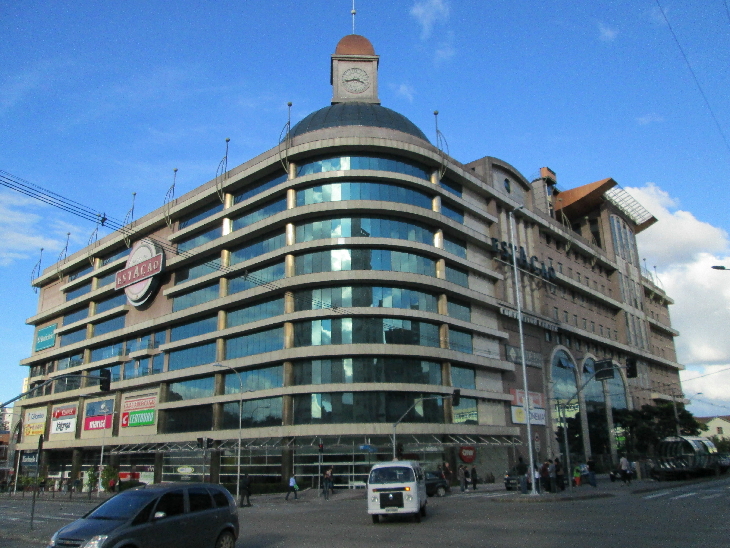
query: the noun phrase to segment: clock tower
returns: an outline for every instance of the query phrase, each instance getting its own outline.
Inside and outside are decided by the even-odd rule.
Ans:
[[[379,104],[377,74],[379,60],[370,41],[363,36],[352,34],[346,36],[340,40],[332,57],[331,72],[331,82],[333,90],[332,104],[351,102],[359,102]]]

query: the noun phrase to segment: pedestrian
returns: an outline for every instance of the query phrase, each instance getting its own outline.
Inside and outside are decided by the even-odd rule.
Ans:
[[[471,475],[472,487],[475,492],[477,488],[477,486],[478,480],[476,467],[474,466],[473,466],[471,471]]]
[[[453,477],[453,473],[448,462],[444,462],[444,466],[443,471],[445,478],[450,488],[451,484],[452,486]]]
[[[540,474],[544,493],[550,492],[550,483],[549,462],[547,459],[543,464],[540,469]]]
[[[238,502],[240,507],[246,506],[247,507],[251,507],[250,499],[251,483],[249,476],[246,472],[240,480],[239,491],[240,489],[240,498]],[[242,504],[245,498],[246,503]]]
[[[330,484],[332,469],[328,467],[323,474],[322,481],[322,493],[325,500],[329,500]]]
[[[596,464],[594,458],[590,457],[587,462],[588,472],[588,480],[591,486],[595,488],[597,487],[596,478]]]
[[[537,493],[541,492],[540,482],[541,478],[540,469],[539,463],[536,462],[534,465],[533,474],[533,480],[535,485],[535,489]]]
[[[622,479],[625,485],[631,485],[631,467],[626,455],[622,455],[620,461],[619,465]]]
[[[461,464],[457,470],[457,478],[458,480],[460,485],[460,489],[462,493],[465,492],[466,488],[466,479],[464,471],[464,466],[462,465]]]
[[[80,492],[81,490],[81,479],[77,477],[77,478],[73,480],[73,492]]]
[[[564,491],[565,487],[565,470],[562,464],[557,457],[554,462],[555,472],[555,477],[556,483],[560,491]]]
[[[289,483],[288,490],[286,495],[285,500],[288,500],[289,495],[294,492],[294,499],[297,500],[297,492],[299,488],[296,482],[295,474],[293,473],[292,473],[289,479]]]
[[[468,467],[464,466],[465,485],[466,491],[468,491],[470,482],[470,472]]]
[[[581,480],[581,466],[583,465],[577,464],[574,466],[573,473],[573,485],[576,487],[580,487],[582,483]]]
[[[520,489],[522,494],[527,494],[527,477],[528,467],[524,462],[522,456],[518,457],[518,462],[516,466],[516,471],[519,479]]]

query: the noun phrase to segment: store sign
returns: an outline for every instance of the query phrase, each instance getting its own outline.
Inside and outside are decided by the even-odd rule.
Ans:
[[[558,325],[548,321],[523,313],[521,315],[523,323],[535,325],[551,331],[556,332],[559,330]],[[518,317],[516,310],[510,308],[500,307],[500,314],[515,319]]]
[[[155,411],[153,408],[148,410],[144,410],[128,412],[122,412],[121,425],[123,427],[150,426],[155,424]]]
[[[75,432],[77,415],[77,404],[54,407],[52,413],[51,434],[57,434]]]
[[[154,292],[157,286],[158,276],[164,269],[165,256],[162,248],[152,241],[145,239],[134,244],[125,267],[116,274],[115,285],[116,290],[124,289],[130,304],[137,307],[145,303]]]
[[[55,347],[56,337],[55,331],[58,325],[59,324],[55,323],[38,330],[36,334],[35,347],[36,352],[50,348]]]
[[[543,367],[543,357],[541,353],[528,350],[525,350],[525,365],[534,367],[541,368]],[[516,364],[521,365],[522,361],[521,360],[520,349],[516,347],[508,345],[505,345],[506,351],[506,356],[509,361]]]
[[[533,256],[528,259],[524,247],[519,247],[519,251],[517,255],[517,266],[534,274],[540,276],[546,280],[551,281],[557,278],[556,272],[552,266],[546,266],[545,262],[540,262],[538,256]],[[502,260],[511,264],[513,261],[513,251],[517,248],[504,241],[500,241],[496,238],[491,238],[492,250],[494,253],[499,255]]]
[[[134,396],[127,397],[122,404],[121,427],[151,426],[155,424],[156,414],[155,409],[157,402],[157,392],[145,394],[138,394]]]
[[[84,423],[84,430],[86,431],[101,430],[110,429],[112,425],[112,419],[113,415],[109,414],[110,415],[100,416],[86,417]]]
[[[114,399],[108,399],[104,400],[87,403],[86,408],[86,417],[90,417],[101,416],[113,413],[114,403]]]
[[[35,410],[31,410],[26,412],[23,431],[25,436],[34,436],[43,435],[45,431],[47,413],[45,409],[39,409]]]
[[[533,408],[530,411],[530,419],[531,425],[546,425],[546,413],[545,409]],[[524,407],[518,406],[511,406],[512,422],[515,424],[527,424]]]
[[[22,453],[21,464],[26,472],[36,470],[38,463],[38,451],[28,451]]]
[[[459,452],[459,456],[462,461],[466,463],[471,463],[475,460],[476,456],[476,448],[471,446],[463,446],[465,447],[460,447]]]
[[[545,408],[544,402],[545,400],[543,393],[529,391],[530,408]],[[525,391],[519,389],[511,388],[510,393],[512,396],[512,405],[523,407],[525,399]]]

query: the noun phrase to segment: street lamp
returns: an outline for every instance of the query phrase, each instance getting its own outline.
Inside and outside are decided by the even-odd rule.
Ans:
[[[451,398],[452,400],[460,398],[460,389],[455,389],[451,395],[443,395],[427,397],[418,397],[414,402],[393,425],[392,445],[393,459],[394,461],[397,457],[396,450],[396,431],[397,427],[409,413],[413,409],[420,403],[423,403],[424,401],[440,399]]]
[[[240,504],[240,483],[241,461],[242,429],[242,416],[243,386],[242,378],[239,372],[231,366],[219,363],[216,363],[212,366],[227,368],[234,372],[238,378],[240,386],[239,396],[238,431],[237,464],[236,483],[236,500],[237,504]]]
[[[713,266],[710,268],[717,270],[730,270],[724,266],[715,265],[717,266]]]
[[[525,415],[528,443],[528,450],[529,466],[531,485],[531,495],[537,495],[536,487],[534,479],[534,462],[532,438],[531,427],[530,406],[525,355],[521,305],[520,286],[517,264],[517,248],[515,244],[514,229],[514,212],[525,207],[522,205],[509,212],[510,243],[512,248],[512,262],[514,277],[515,292],[520,345],[520,353],[523,379],[524,403]]]

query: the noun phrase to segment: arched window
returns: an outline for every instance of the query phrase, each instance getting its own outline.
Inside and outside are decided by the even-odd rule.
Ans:
[[[563,400],[573,397],[577,391],[575,370],[576,372],[576,366],[569,354],[562,350],[558,350],[553,357],[552,366],[553,396],[555,398]]]
[[[602,383],[594,378],[595,368],[595,361],[591,358],[586,358],[583,363],[583,383],[588,381],[583,390],[587,411],[595,411],[604,408],[605,400]]]
[[[614,378],[608,381],[607,384],[611,399],[611,405],[613,409],[627,409],[626,389],[625,388],[622,376],[617,371]]]

